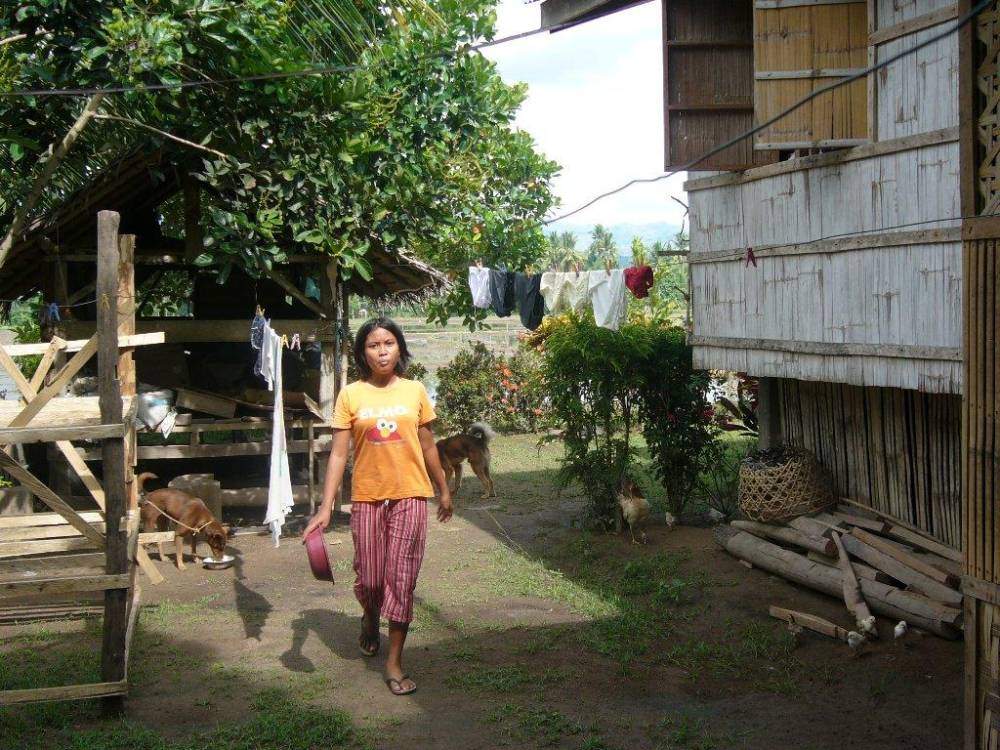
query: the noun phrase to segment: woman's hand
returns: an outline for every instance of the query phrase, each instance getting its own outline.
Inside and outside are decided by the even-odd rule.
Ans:
[[[331,510],[327,509],[321,507],[309,522],[302,533],[303,544],[306,537],[315,530],[318,529],[322,532],[327,528],[331,520]]]
[[[443,492],[440,497],[437,512],[437,517],[439,522],[444,523],[448,522],[451,518],[453,514],[453,506],[450,492]]]

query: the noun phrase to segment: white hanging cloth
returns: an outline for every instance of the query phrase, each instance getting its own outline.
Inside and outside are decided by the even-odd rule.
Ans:
[[[282,360],[283,348],[281,337],[274,332],[270,325],[266,325],[264,330],[262,352],[262,374],[268,384],[270,390],[274,390],[274,401],[270,474],[267,510],[263,524],[270,527],[275,547],[278,547],[282,529],[286,517],[293,509],[293,497],[284,424],[282,370]]]
[[[489,268],[478,266],[469,266],[469,283],[473,301],[473,305],[478,308],[487,308],[491,307],[491,295],[489,281]]]
[[[598,326],[614,330],[618,330],[626,315],[627,307],[626,286],[624,282],[624,272],[620,269],[614,269],[609,273],[605,271],[591,271],[589,285],[595,320]]]

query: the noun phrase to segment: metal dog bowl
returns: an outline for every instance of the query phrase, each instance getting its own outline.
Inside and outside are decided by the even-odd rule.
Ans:
[[[202,559],[203,567],[207,569],[220,570],[231,567],[235,559],[234,555],[224,554],[219,560],[208,557]]]

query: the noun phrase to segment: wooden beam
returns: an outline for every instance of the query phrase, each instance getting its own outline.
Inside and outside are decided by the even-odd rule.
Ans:
[[[904,152],[958,141],[958,127],[951,127],[919,134],[867,144],[837,152],[790,159],[736,173],[732,173],[689,180],[684,183],[683,189],[688,192],[746,183],[799,171],[837,165],[888,154]]]
[[[332,420],[333,408],[337,393],[338,359],[340,343],[336,334],[338,315],[338,268],[336,260],[332,260],[325,267],[320,279],[321,304],[329,321],[333,321],[333,336],[321,344],[320,378],[318,398],[320,410],[324,420],[328,425]]]
[[[326,318],[327,314],[322,306],[307,296],[292,283],[283,273],[272,267],[261,266],[268,276],[293,297],[310,310],[317,314],[321,318]]]
[[[30,382],[31,387],[37,392],[42,386],[47,375],[58,352],[66,348],[66,342],[57,336],[54,336],[50,341],[34,374]]]
[[[957,18],[959,14],[958,3],[923,14],[894,25],[879,29],[869,35],[869,45],[874,46],[880,45],[907,35],[921,31]]]
[[[29,471],[21,466],[9,453],[0,448],[0,468],[10,476],[17,481],[53,510],[61,515],[88,540],[100,548],[105,547],[105,536],[95,529],[88,523],[71,507]]]
[[[56,526],[66,524],[66,520],[59,513],[32,513],[22,515],[0,516],[0,529]],[[103,513],[96,511],[85,511],[80,513],[81,518],[90,523],[103,522],[104,518]]]
[[[180,319],[141,320],[136,320],[136,329],[139,335],[160,332],[164,337],[155,343],[193,343],[244,342],[248,341],[248,322],[241,320],[204,320]],[[319,326],[317,319],[293,319],[281,320],[271,319],[271,325],[278,335],[299,333],[303,342],[332,341],[333,333],[328,326]],[[67,336],[80,337],[93,335],[95,324],[91,321],[68,321],[65,326]],[[26,353],[42,353],[30,351]]]
[[[109,425],[100,424],[94,425],[59,427],[38,427],[0,428],[0,444],[19,443],[23,444],[30,443],[81,440],[95,440],[107,438],[122,438],[126,432],[125,424]]]
[[[100,698],[106,698],[112,696],[123,696],[127,694],[127,681],[116,681],[81,685],[4,691],[0,692],[0,706],[7,706],[19,704],[38,702],[48,702]]]
[[[729,348],[796,353],[829,356],[861,356],[960,362],[962,357],[961,348],[882,343],[873,344],[781,340],[689,335],[688,344],[697,347]]]
[[[185,245],[184,260],[188,263],[192,263],[203,252],[204,246],[203,230],[201,224],[201,189],[198,181],[190,175],[190,171],[186,169],[182,172],[181,181],[183,196],[184,220],[184,241]]]
[[[959,589],[961,581],[960,577],[940,569],[909,553],[895,544],[876,535],[859,528],[851,530],[851,534],[870,546],[897,560],[903,564],[942,584],[955,589]]]
[[[105,423],[119,423],[123,421],[122,393],[119,369],[118,331],[123,321],[119,318],[119,302],[123,280],[120,264],[121,255],[118,232],[119,214],[112,211],[100,211],[98,215],[97,313],[96,336],[98,343],[98,384],[101,421]],[[120,522],[129,508],[126,480],[126,447],[123,439],[105,439],[102,452],[107,534],[105,573],[112,574],[128,574],[128,544]],[[128,590],[117,589],[104,592],[104,621],[101,656],[101,677],[106,684],[124,681]],[[104,708],[106,713],[118,713],[123,707],[121,699],[105,699]]]
[[[851,555],[886,573],[901,582],[930,598],[953,607],[962,606],[962,593],[944,585],[913,569],[894,558],[860,540],[852,533],[841,538],[842,544]]]
[[[67,538],[80,537],[80,532],[72,526],[64,521],[61,525],[53,526],[28,527],[0,529],[0,542],[24,541],[46,539]],[[91,522],[96,531],[105,532],[105,525],[103,519],[95,522]]]
[[[151,331],[145,333],[128,336],[119,337],[119,348],[125,348],[161,344],[166,341],[163,332]],[[11,356],[42,355],[47,351],[49,345],[45,343],[35,343],[33,344],[11,344],[0,347],[4,351]],[[87,344],[94,331],[94,325],[92,321],[74,321],[73,325],[89,329],[90,333],[88,338],[66,341],[62,351],[69,353],[78,352]]]
[[[129,588],[130,578],[128,574],[112,575],[103,574],[99,575],[35,579],[13,582],[0,582],[0,599],[24,596],[49,595],[103,591]]]
[[[49,401],[60,393],[69,382],[90,359],[97,352],[98,341],[93,337],[65,366],[58,374],[54,380],[34,397],[30,399],[28,403],[24,408],[9,424],[9,428],[25,427]]]
[[[134,235],[122,235],[119,239],[117,306],[118,315],[117,338],[121,338],[135,335],[135,322],[136,308],[134,284],[134,259],[136,239]],[[123,351],[119,346],[118,359],[118,377],[122,397],[136,397],[136,369],[131,348],[126,347]]]
[[[186,445],[138,446],[138,460],[159,460],[189,458],[218,458],[227,457],[269,455],[271,451],[270,440],[244,443]],[[287,453],[292,454],[305,453],[309,448],[309,440],[292,440],[287,442]],[[317,436],[314,442],[314,449],[318,452],[328,452],[332,443],[332,435]],[[101,460],[100,451],[77,448],[78,456],[85,460]]]
[[[12,542],[0,543],[0,559],[22,557],[26,555],[39,555],[60,552],[74,552],[84,550],[93,550],[96,545],[87,538],[78,537],[74,538],[47,540],[35,540],[20,542]]]
[[[840,78],[854,76],[865,68],[831,68],[829,69],[774,70],[768,71],[755,71],[754,80],[814,79],[819,78]]]

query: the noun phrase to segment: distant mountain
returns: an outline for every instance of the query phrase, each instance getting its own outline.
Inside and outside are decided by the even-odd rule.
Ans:
[[[620,252],[626,257],[630,257],[630,249],[633,237],[640,237],[647,246],[657,241],[668,242],[674,238],[680,229],[680,225],[664,222],[655,222],[651,223],[623,223],[611,225],[605,225],[611,232]],[[561,222],[547,227],[547,233],[553,231],[563,232],[568,231],[573,232],[577,239],[576,248],[583,250],[590,244],[593,225],[586,225]]]

